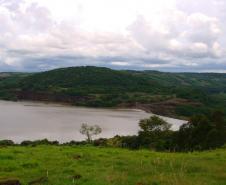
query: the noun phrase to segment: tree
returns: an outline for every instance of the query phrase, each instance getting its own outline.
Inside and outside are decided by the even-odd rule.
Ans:
[[[148,119],[146,119],[140,120],[139,125],[141,129],[139,132],[139,140],[141,145],[144,146],[149,147],[160,150],[164,150],[169,148],[171,135],[172,133],[172,131],[170,131],[171,125],[167,122],[161,118],[160,118],[157,116],[153,116]]]
[[[102,132],[102,128],[101,130],[100,126],[96,125],[91,126],[87,124],[83,123],[81,126],[80,131],[81,134],[86,135],[87,139],[87,140],[90,144],[92,141],[92,136],[100,134]]]
[[[218,147],[224,145],[224,144],[226,141],[226,122],[224,118],[224,116],[225,116],[223,111],[219,110],[214,110],[216,111],[212,112],[210,119],[213,125],[215,130],[211,132],[211,134],[209,138],[213,138],[214,136],[215,140],[215,146]]]
[[[204,115],[196,115],[192,116],[188,123],[185,124],[181,126],[177,134],[176,140],[175,142],[178,149],[179,150],[189,151],[198,150],[212,149],[215,148],[222,146],[226,141],[226,123],[224,119],[224,115],[222,111],[216,111],[212,112],[208,117]]]
[[[171,125],[167,122],[161,118],[157,116],[152,116],[148,119],[146,119],[140,120],[139,125],[143,131],[144,132],[160,132],[169,130],[171,127]]]

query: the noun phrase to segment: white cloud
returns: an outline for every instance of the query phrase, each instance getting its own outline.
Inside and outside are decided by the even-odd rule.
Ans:
[[[225,40],[226,36],[226,24],[224,9],[226,12],[226,4],[220,0],[213,0],[205,1],[201,0],[198,4],[193,0],[189,1],[181,0],[179,5],[179,0],[159,1],[134,0],[132,1],[127,0],[123,1],[115,0],[69,0],[65,1],[45,0],[0,0],[0,21],[1,25],[0,30],[0,70],[39,70],[72,65],[97,65],[126,67],[136,69],[150,68],[167,70],[200,70],[202,67],[216,70],[224,64],[226,65],[226,58],[225,54],[226,48]],[[208,10],[211,5],[212,9]]]
[[[121,66],[127,66],[131,65],[127,62],[115,61],[116,62],[111,62],[112,65]]]

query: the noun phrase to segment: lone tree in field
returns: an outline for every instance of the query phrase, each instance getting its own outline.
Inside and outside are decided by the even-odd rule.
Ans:
[[[101,130],[100,126],[96,125],[91,126],[87,124],[85,124],[83,123],[80,129],[80,133],[84,135],[86,135],[87,139],[87,140],[90,144],[92,141],[92,137],[93,135],[97,135],[101,133],[102,132],[102,128]]]

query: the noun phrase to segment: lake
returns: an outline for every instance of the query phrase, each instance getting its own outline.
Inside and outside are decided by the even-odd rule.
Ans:
[[[136,135],[139,129],[138,123],[140,119],[147,118],[153,115],[140,110],[130,109],[104,109],[76,107],[54,104],[49,104],[33,102],[18,102],[0,101],[0,140],[7,139],[13,140],[15,142],[20,142],[24,140],[34,140],[46,138],[50,140],[57,140],[60,142],[65,142],[73,140],[83,140],[86,138],[78,132],[82,123],[86,123],[91,125],[98,124],[102,129],[102,133],[97,137],[104,137],[108,138],[117,135]],[[186,122],[186,121],[163,117],[173,125],[171,129],[178,129],[180,125]]]

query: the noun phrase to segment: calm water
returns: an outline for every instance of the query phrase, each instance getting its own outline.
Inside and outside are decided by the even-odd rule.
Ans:
[[[72,140],[83,140],[85,137],[78,132],[82,123],[86,123],[91,125],[98,124],[103,130],[99,137],[111,137],[117,135],[131,135],[136,134],[139,128],[138,125],[139,120],[143,118],[147,118],[152,115],[144,112],[144,111],[129,109],[99,109],[89,108],[73,107],[53,104],[49,104],[30,102],[12,102],[0,101],[0,139],[10,139],[16,142],[20,142],[24,140],[33,140],[47,138],[50,140],[57,140],[61,142],[64,142]],[[173,125],[173,129],[177,129],[184,121],[169,118],[165,118]]]

